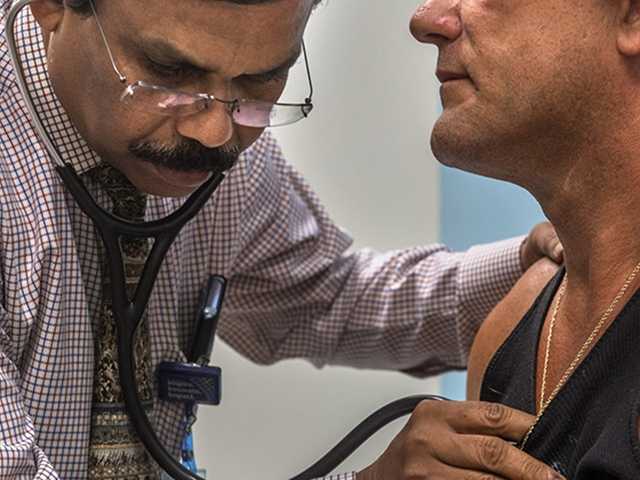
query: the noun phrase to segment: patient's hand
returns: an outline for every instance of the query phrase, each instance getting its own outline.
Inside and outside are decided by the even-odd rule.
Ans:
[[[544,222],[536,225],[531,231],[521,246],[520,253],[521,265],[524,271],[528,270],[532,265],[542,258],[548,257],[557,264],[563,263],[563,247],[552,224],[548,222]]]
[[[407,424],[380,458],[368,468],[357,474],[357,480],[420,480],[424,479],[455,480],[488,480],[492,479],[531,480],[563,479],[562,475],[515,447],[511,442],[520,442],[534,421],[531,415],[497,404],[481,402],[468,402],[425,401],[418,406]]]

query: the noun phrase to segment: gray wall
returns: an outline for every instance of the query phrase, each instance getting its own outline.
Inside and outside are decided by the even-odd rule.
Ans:
[[[435,48],[417,45],[408,33],[408,21],[419,0],[327,0],[313,15],[306,38],[316,90],[316,109],[308,121],[275,131],[290,161],[304,173],[338,223],[354,234],[357,246],[369,246],[382,250],[432,242],[438,238],[439,188],[438,167],[428,151],[427,133],[437,114],[437,86],[434,78]],[[364,417],[383,404],[404,395],[438,391],[438,382],[412,379],[395,372],[356,371],[343,368],[326,368],[320,372],[302,361],[290,361],[269,368],[252,365],[220,343],[216,346],[215,363],[223,367],[224,381],[223,406],[201,409],[196,430],[196,449],[200,465],[208,470],[208,479],[287,479],[314,461]],[[367,443],[343,469],[363,467],[378,457],[403,422],[399,421]],[[285,95],[286,100],[297,100],[305,94],[301,63],[294,72],[291,89]]]

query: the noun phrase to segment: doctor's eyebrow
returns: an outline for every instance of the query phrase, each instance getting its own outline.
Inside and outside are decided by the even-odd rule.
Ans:
[[[136,48],[147,54],[152,55],[154,60],[181,67],[201,73],[217,73],[216,71],[202,64],[190,55],[164,39],[141,39],[141,41],[136,43]],[[296,64],[302,53],[301,45],[298,45],[294,53],[281,63],[271,68],[255,72],[246,72],[242,76],[251,77],[267,77],[284,73]]]
[[[278,0],[220,0],[218,1],[223,1],[227,3],[233,3],[243,5],[251,5],[267,3],[273,3]]]
[[[242,5],[249,5],[264,4],[273,3],[279,0],[217,0],[219,1],[223,1],[228,3],[232,3]],[[323,0],[314,0],[313,3],[314,6],[318,5]],[[205,1],[211,1],[209,0],[202,0]]]
[[[281,64],[275,67],[268,70],[254,73],[249,73],[245,74],[246,76],[257,77],[270,77],[276,75],[282,74],[288,72],[298,61],[302,53],[302,49],[300,47],[297,51]]]

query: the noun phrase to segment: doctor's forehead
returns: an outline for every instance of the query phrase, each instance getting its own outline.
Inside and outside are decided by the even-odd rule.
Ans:
[[[141,28],[168,27],[175,28],[201,28],[211,33],[225,36],[237,29],[247,29],[247,34],[268,29],[300,30],[304,25],[313,6],[318,1],[310,0],[139,0],[94,0],[99,14],[103,13],[118,19],[117,23],[129,24]],[[87,0],[74,0],[81,3]]]
[[[145,8],[154,7],[161,7],[165,8],[173,5],[179,6],[183,9],[190,9],[198,5],[203,6],[234,6],[267,6],[274,5],[283,7],[294,8],[297,6],[304,6],[308,4],[315,6],[319,4],[323,0],[181,0],[177,1],[173,0],[128,0],[127,3],[132,7]],[[64,3],[65,5],[74,9],[88,14],[92,12],[90,0],[55,0],[60,4]],[[105,0],[93,0],[93,3],[96,8],[100,8],[105,2]],[[108,0],[112,3],[119,0]]]
[[[242,5],[253,5],[275,3],[279,2],[281,0],[199,0],[203,2],[214,2],[235,4]],[[64,3],[73,8],[91,10],[89,3],[89,0],[56,0],[60,3]],[[143,5],[153,0],[141,0],[137,2]],[[318,4],[323,0],[313,0],[312,4]],[[95,6],[100,2],[104,0],[93,0]],[[297,0],[303,4],[304,0]]]
[[[242,58],[252,58],[252,70],[269,71],[276,65],[280,65],[298,52],[308,17],[314,4],[314,0],[148,0],[144,1],[120,0],[108,0],[109,4],[104,11],[108,21],[115,24],[116,35],[131,53],[140,48],[148,50],[151,44],[157,45],[161,43],[174,46],[173,51],[189,52],[181,58],[190,58],[198,60],[190,63],[201,65],[208,71],[224,71],[229,74],[234,73],[236,68],[244,69]]]

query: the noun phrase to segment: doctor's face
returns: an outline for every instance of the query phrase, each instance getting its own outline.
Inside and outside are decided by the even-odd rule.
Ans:
[[[556,158],[563,149],[571,149],[592,129],[603,125],[598,115],[606,105],[607,91],[611,90],[609,65],[615,61],[615,31],[611,26],[615,20],[615,1],[589,0],[428,0],[419,7],[411,21],[411,32],[418,41],[435,45],[439,51],[437,75],[442,84],[440,90],[443,112],[433,129],[431,141],[434,153],[439,160],[448,165],[518,183],[527,182],[526,177],[541,174],[538,168],[527,168],[526,158]]]
[[[262,3],[213,0],[96,0],[97,12],[118,67],[127,78],[127,85],[139,81],[190,93],[207,93],[226,100],[245,98],[276,102],[284,89],[289,69],[299,56],[303,32],[313,4],[313,0],[274,0]],[[49,71],[55,91],[79,131],[101,157],[121,170],[141,190],[157,195],[178,196],[189,194],[207,179],[210,171],[219,165],[230,163],[262,134],[262,129],[237,126],[232,121],[227,107],[215,101],[208,109],[186,116],[166,116],[130,108],[119,100],[124,88],[113,69],[94,15],[85,16],[65,7],[55,22],[44,17],[39,19],[48,42]]]

